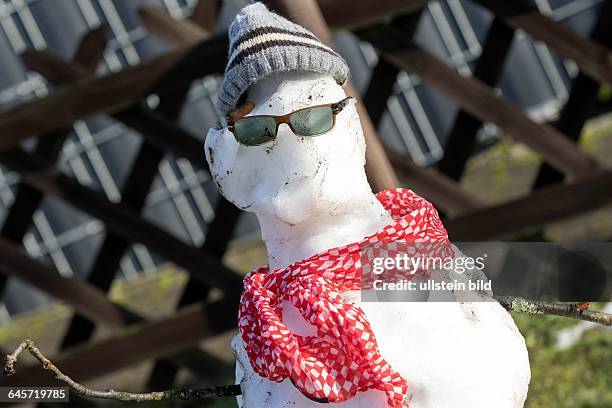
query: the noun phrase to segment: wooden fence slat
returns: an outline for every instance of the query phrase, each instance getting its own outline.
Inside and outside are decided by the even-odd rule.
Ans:
[[[14,146],[24,139],[34,135],[41,135],[53,130],[71,125],[75,121],[99,113],[112,113],[127,109],[149,94],[154,93],[164,94],[183,87],[197,78],[208,74],[221,72],[224,68],[227,43],[226,35],[221,35],[191,47],[181,47],[133,67],[99,78],[91,77],[82,79],[71,85],[64,86],[43,98],[24,103],[18,106],[0,112],[0,150],[6,150]]]
[[[38,191],[20,182],[17,186],[17,193],[0,231],[0,235],[16,243],[20,243],[30,227],[34,213],[39,208],[44,196]],[[72,61],[83,66],[82,75],[92,74],[101,59],[106,43],[104,27],[99,27],[85,34],[81,39]],[[57,161],[65,139],[73,128],[68,127],[54,131],[37,141],[34,153],[46,159],[50,166]],[[0,276],[0,294],[2,293],[7,281],[6,276]]]
[[[561,111],[558,119],[554,122],[553,126],[567,136],[571,141],[575,142],[579,140],[585,123],[595,112],[597,106],[600,83],[590,77],[581,71],[574,79],[566,102]],[[591,35],[592,39],[599,42],[607,47],[612,47],[612,0],[605,0]],[[564,181],[564,175],[544,162],[540,167],[533,188],[538,189],[544,186]]]
[[[476,0],[477,3],[487,8],[503,19],[510,25],[518,29],[522,29],[535,40],[543,42],[561,56],[572,60],[578,65],[582,71],[598,81],[612,83],[612,51],[599,43],[579,34],[566,25],[556,21],[549,17],[542,14],[535,8],[531,6],[524,0],[505,1],[493,0]]]
[[[177,156],[186,158],[198,169],[208,170],[201,147],[201,141],[175,124],[159,111],[154,111],[140,104],[128,109],[111,114],[111,117],[125,124],[141,134],[152,144],[163,150],[169,150]],[[23,55],[24,61],[29,68],[38,72],[44,76],[53,75],[54,80],[65,82],[72,82],[82,79],[88,76],[79,67],[45,51],[33,50],[27,50]],[[160,110],[166,99],[162,98],[160,104]]]
[[[222,5],[222,0],[199,0],[194,8],[193,14],[189,18],[189,20],[206,30],[210,32],[214,29],[217,21],[219,12]]]
[[[360,33],[382,50],[388,60],[406,71],[416,74],[424,81],[436,89],[459,103],[463,109],[481,120],[494,123],[508,135],[530,147],[544,157],[547,162],[571,176],[582,177],[589,174],[598,168],[597,163],[562,134],[550,126],[535,123],[517,106],[495,95],[494,91],[477,79],[464,76],[431,53],[417,46],[394,29],[387,26]]]
[[[179,21],[175,19],[166,12],[158,8],[154,10],[146,7],[139,10],[139,15],[150,32],[169,42],[180,46],[192,44],[208,36],[207,32],[190,21]],[[222,258],[239,217],[240,211],[225,199],[221,198],[215,209],[215,218],[207,230],[205,242],[202,249],[218,259]],[[179,368],[166,360],[157,360],[147,382],[147,388],[153,390],[171,386]],[[205,301],[209,293],[210,287],[202,284],[192,277],[187,283],[180,297],[178,307],[182,307],[198,301]],[[165,107],[162,103],[158,110],[163,112]],[[203,19],[202,15],[196,17]]]
[[[455,216],[463,212],[472,210],[481,207],[481,204],[450,179],[435,169],[416,165],[408,155],[403,155],[387,147],[386,153],[399,176],[411,188],[434,202],[439,209],[444,211],[450,216]],[[369,84],[364,96],[364,103],[374,125],[377,127],[387,106],[387,102],[397,81],[398,68],[381,57],[372,74]],[[420,20],[421,11],[420,10],[409,15],[396,18],[393,23],[400,26],[404,35],[411,38]]]
[[[100,78],[84,79],[73,85],[64,87],[43,98],[25,103],[0,112],[0,150],[6,150],[17,145],[20,141],[34,135],[41,135],[70,125],[75,121],[99,113],[111,113],[126,109],[150,93],[162,94],[184,86],[195,79],[209,74],[223,72],[226,61],[228,41],[225,33],[193,46],[182,46],[140,64]],[[357,13],[351,13],[351,23],[358,25],[366,23],[375,18],[381,18],[395,10],[404,10],[412,8],[403,1],[393,0],[382,0],[377,3],[381,12],[374,12],[366,6]],[[331,13],[327,19],[329,24],[336,27],[347,21],[342,16],[334,12],[338,7],[345,7],[342,0],[329,0],[322,2],[322,13]],[[359,0],[355,5],[365,5],[365,0]]]
[[[102,58],[107,45],[106,32],[106,26],[101,26],[87,32],[81,39],[74,56],[73,61],[85,68],[87,72],[94,73]]]
[[[106,294],[102,291],[89,283],[75,279],[62,277],[54,270],[20,252],[19,247],[6,240],[0,238],[0,273],[13,276],[39,289],[61,301],[75,308],[77,312],[98,323],[115,328],[122,328],[139,321],[145,321],[143,317],[107,299]],[[195,373],[205,378],[210,374],[210,368],[219,369],[227,366],[200,349],[189,350],[188,355],[184,352],[168,357],[168,362],[175,367],[180,366],[185,366]]]
[[[445,226],[452,241],[482,241],[505,236],[528,228],[541,226],[573,216],[585,213],[612,202],[612,171],[602,171],[566,185],[557,185],[539,190],[528,196],[490,207],[471,212],[445,222]]]
[[[351,0],[349,4],[343,0],[317,0],[318,4],[325,19],[330,27],[341,29],[352,28],[371,25],[374,23],[379,22],[392,15],[397,15],[408,14],[421,9],[427,4],[427,0]]]
[[[472,154],[476,143],[477,133],[483,124],[483,122],[463,109],[459,110],[447,138],[444,149],[444,156],[437,164],[438,170],[455,180],[460,180],[467,161]],[[514,30],[506,25],[500,18],[494,18],[489,28],[486,39],[484,42],[481,55],[477,58],[473,76],[492,88],[496,85],[500,76],[508,53],[512,44],[514,36]]]
[[[151,223],[140,218],[139,214],[122,204],[109,201],[104,195],[81,185],[75,180],[54,169],[48,169],[40,159],[19,149],[14,149],[11,153],[2,155],[2,160],[5,164],[21,174],[23,181],[48,194],[52,194],[98,219],[102,220],[110,230],[129,240],[143,243],[153,251],[184,268],[205,284],[221,288],[229,293],[241,292],[242,278],[208,254],[179,240],[165,231]]]
[[[91,285],[76,279],[62,277],[57,272],[20,252],[20,248],[7,240],[0,238],[0,272],[6,275],[15,277],[31,285],[72,306],[80,313],[97,322],[116,328],[124,326],[124,320],[121,311],[107,299],[102,291]]]
[[[433,202],[450,217],[455,217],[467,212],[483,207],[482,203],[460,187],[455,181],[437,171],[433,168],[420,166],[417,165],[404,155],[387,148],[387,154],[392,163],[400,175],[406,180],[409,187],[429,200]]]
[[[185,308],[169,318],[136,326],[131,326],[109,339],[85,345],[66,352],[54,358],[53,362],[66,374],[72,377],[75,381],[84,382],[152,358],[172,355],[182,350],[196,346],[203,339],[237,327],[237,316],[235,312],[238,305],[238,298],[230,297],[205,305],[195,305]],[[0,386],[61,386],[44,368],[37,364],[27,367],[19,368],[14,376],[0,378]]]
[[[177,45],[192,45],[204,40],[210,35],[201,27],[189,20],[178,20],[169,15],[163,8],[155,5],[147,5],[138,9],[138,14],[143,25],[149,32],[170,44]]]
[[[221,198],[215,209],[215,219],[209,224],[205,241],[201,248],[218,259],[222,259],[239,219],[241,211],[226,200]],[[172,386],[175,378],[178,373],[178,365],[173,361],[168,361],[164,359],[156,361],[149,378],[147,382],[147,389],[152,390],[157,390],[166,387]],[[208,297],[210,287],[203,285],[192,277],[190,277],[179,299],[178,308],[181,308],[196,302],[203,301]]]

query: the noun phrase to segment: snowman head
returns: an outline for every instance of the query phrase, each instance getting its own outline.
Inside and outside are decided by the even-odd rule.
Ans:
[[[232,132],[225,126],[209,130],[205,143],[205,152],[212,176],[220,191],[226,198],[240,208],[264,216],[273,217],[289,225],[299,224],[320,213],[333,214],[346,208],[352,198],[360,195],[367,184],[364,168],[365,160],[365,143],[359,119],[354,102],[349,102],[335,117],[335,125],[328,132],[315,136],[301,136],[294,133],[287,124],[280,124],[274,140],[255,146],[247,146],[239,143]],[[336,103],[346,98],[345,92],[333,77],[319,73],[292,71],[273,73],[258,81],[249,88],[246,94],[246,101],[253,104],[253,108],[244,118],[259,115],[284,115],[307,107]]]
[[[332,128],[316,136],[300,136],[293,121],[295,132],[286,124],[260,127],[264,136],[272,127],[276,131],[275,138],[259,145],[250,145],[236,133],[238,118],[242,116],[241,126],[251,126],[262,119],[247,119],[260,115],[286,115],[301,109],[327,104],[335,104],[347,98],[342,86],[347,81],[349,73],[348,66],[341,56],[324,44],[310,31],[270,11],[261,3],[254,3],[243,8],[229,27],[229,58],[219,90],[217,108],[222,117],[234,120],[233,132],[222,119],[221,125],[209,131],[205,143],[205,152],[212,176],[223,195],[241,209],[256,213],[261,222],[266,217],[273,223],[292,226],[302,223],[317,214],[332,214],[350,211],[350,203],[362,195],[366,189],[371,192],[365,176],[365,143],[355,105],[350,102],[334,115],[335,122]],[[250,136],[259,138],[254,130]]]

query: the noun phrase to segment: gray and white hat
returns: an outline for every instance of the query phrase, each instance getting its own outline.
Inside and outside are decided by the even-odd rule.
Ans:
[[[229,30],[229,57],[224,77],[220,86],[217,108],[223,116],[227,116],[236,106],[240,98],[252,84],[272,73],[284,71],[302,71],[328,74],[334,78],[338,84],[343,85],[348,79],[349,69],[343,58],[333,50],[322,43],[314,34],[302,27],[270,11],[261,3],[254,3],[243,8],[231,24]]]

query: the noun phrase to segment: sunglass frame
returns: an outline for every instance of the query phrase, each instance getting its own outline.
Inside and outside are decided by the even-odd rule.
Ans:
[[[227,128],[232,133],[239,144],[246,146],[256,146],[271,142],[275,140],[278,134],[278,127],[282,124],[287,124],[293,133],[296,135],[304,137],[313,137],[322,135],[331,131],[335,127],[336,121],[336,116],[355,98],[349,96],[335,103],[324,104],[306,107],[294,111],[284,115],[259,115],[247,116],[236,119],[227,118]],[[309,135],[304,135],[296,131],[289,120],[290,116],[305,110],[317,108],[321,108],[322,107],[330,107],[332,110],[333,122],[331,128],[328,130],[320,133]],[[275,121],[275,130],[273,138],[257,144],[245,144],[241,142],[235,132],[235,123],[245,118],[273,118]]]

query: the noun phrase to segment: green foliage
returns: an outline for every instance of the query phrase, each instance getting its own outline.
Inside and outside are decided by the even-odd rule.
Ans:
[[[598,100],[604,102],[609,100],[612,99],[612,87],[608,84],[602,84],[599,89],[598,94]]]
[[[573,346],[563,350],[556,349],[557,333],[562,329],[578,324],[576,320],[568,318],[514,313],[513,316],[527,343],[531,363],[532,377],[526,407],[531,408],[567,407],[578,408],[612,407],[612,332],[603,328],[590,330]]]

